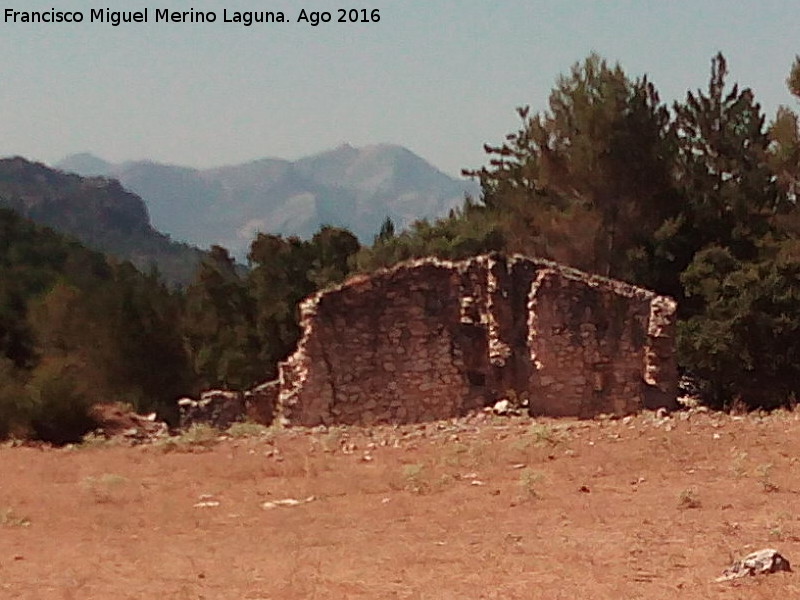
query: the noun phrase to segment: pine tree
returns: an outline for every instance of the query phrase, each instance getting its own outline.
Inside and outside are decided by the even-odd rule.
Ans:
[[[259,360],[265,367],[264,379],[275,377],[277,373],[277,363],[287,357],[294,348],[300,335],[298,305],[301,300],[316,290],[316,286],[311,277],[314,261],[314,249],[310,243],[295,237],[284,238],[279,235],[259,234],[253,242],[248,257],[251,267],[247,280],[248,290],[255,303],[255,325],[260,345]]]
[[[773,170],[777,177],[778,184],[787,196],[788,199],[795,207],[800,199],[800,119],[795,111],[785,106],[779,106],[775,119],[769,129],[769,136],[772,143],[770,149],[770,162]],[[787,85],[794,96],[800,101],[800,55],[795,61],[787,81]]]
[[[682,276],[686,298],[683,311],[685,319],[679,326],[680,362],[701,379],[708,402],[721,407],[738,401],[750,407],[774,407],[791,401],[797,396],[796,382],[800,376],[800,321],[796,317],[800,312],[800,245],[786,223],[794,211],[787,187],[781,185],[780,166],[784,158],[787,122],[785,112],[767,132],[763,115],[750,89],[726,88],[727,65],[721,53],[714,58],[708,92],[688,93],[686,103],[676,106],[676,130],[682,145],[677,173],[686,201],[682,224],[671,241],[682,244],[691,261]]]
[[[669,173],[675,143],[669,130],[669,113],[646,77],[631,81],[619,65],[611,66],[594,53],[583,62],[575,65],[568,76],[561,76],[550,96],[549,111],[531,117],[527,107],[517,110],[523,122],[520,131],[508,135],[503,146],[485,148],[491,158],[489,167],[466,173],[479,177],[483,188],[483,201],[488,208],[517,214],[508,240],[514,246],[531,246],[555,258],[572,257],[568,262],[589,270],[622,278],[635,278],[652,232],[677,211]]]
[[[241,389],[260,381],[266,369],[259,360],[260,341],[256,333],[255,318],[255,303],[249,293],[246,282],[240,277],[235,263],[226,249],[219,246],[212,246],[207,257],[201,264],[195,279],[186,292],[183,322],[183,328],[194,370],[198,377],[200,386],[205,389],[215,387]]]
[[[728,248],[737,259],[746,260],[756,258],[759,240],[768,233],[772,218],[786,207],[785,198],[778,190],[768,162],[770,141],[764,126],[765,118],[750,89],[740,90],[736,84],[726,92],[727,63],[721,53],[712,60],[712,72],[707,92],[688,93],[685,103],[675,105],[676,119],[674,128],[681,145],[677,167],[678,183],[688,203],[683,211],[684,222],[680,236],[689,256],[707,246],[715,245]]]

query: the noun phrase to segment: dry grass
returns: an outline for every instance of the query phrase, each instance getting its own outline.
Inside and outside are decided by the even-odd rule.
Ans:
[[[209,432],[195,431],[172,450],[200,449],[204,451],[164,452],[161,446],[127,448],[110,445],[71,450],[0,448],[0,508],[0,543],[0,597],[43,600],[120,598],[205,599],[395,598],[399,599],[750,598],[799,597],[800,583],[793,574],[780,574],[724,584],[712,582],[735,556],[771,545],[796,561],[800,555],[800,514],[797,509],[800,420],[795,412],[739,418],[712,414],[670,419],[669,428],[648,414],[629,421],[547,421],[534,424],[523,419],[434,424],[404,428],[265,431],[244,429],[221,441]],[[261,506],[290,498],[302,501],[296,506]]]
[[[5,527],[27,527],[31,525],[31,521],[28,517],[17,514],[13,508],[7,507],[0,511],[0,526]]]

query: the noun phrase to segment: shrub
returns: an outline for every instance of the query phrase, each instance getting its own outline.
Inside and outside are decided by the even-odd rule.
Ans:
[[[52,359],[44,362],[33,371],[31,378],[26,387],[32,403],[31,428],[39,439],[57,444],[80,442],[83,436],[97,425],[90,415],[91,401],[81,389],[81,384],[77,376],[75,365],[68,360]]]
[[[0,438],[13,437],[26,437],[30,430],[30,425],[33,408],[29,393],[25,388],[21,373],[8,359],[0,358]]]

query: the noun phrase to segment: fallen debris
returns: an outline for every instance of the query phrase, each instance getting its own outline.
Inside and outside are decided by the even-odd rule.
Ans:
[[[495,403],[491,409],[494,414],[500,416],[518,416],[522,414],[519,408],[513,404],[508,400],[508,399],[504,399]]]
[[[765,549],[754,552],[735,562],[723,572],[722,576],[716,579],[717,582],[723,582],[748,576],[752,576],[760,574],[769,574],[783,571],[790,572],[792,571],[789,561],[784,557],[775,549]]]
[[[122,440],[132,445],[150,443],[165,438],[169,435],[167,423],[157,420],[155,412],[147,415],[140,415],[120,404],[98,404],[93,407],[90,414],[98,426],[91,434],[97,438]]]
[[[282,507],[293,507],[312,502],[317,499],[315,496],[310,496],[301,500],[290,498],[280,500],[270,501],[262,503],[261,508],[267,510]]]

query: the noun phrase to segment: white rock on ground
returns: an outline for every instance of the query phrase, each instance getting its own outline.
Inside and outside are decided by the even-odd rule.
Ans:
[[[784,571],[790,572],[792,571],[789,561],[784,557],[775,549],[762,549],[746,556],[742,559],[735,562],[723,572],[723,575],[715,580],[719,582],[760,574],[769,574]]]

